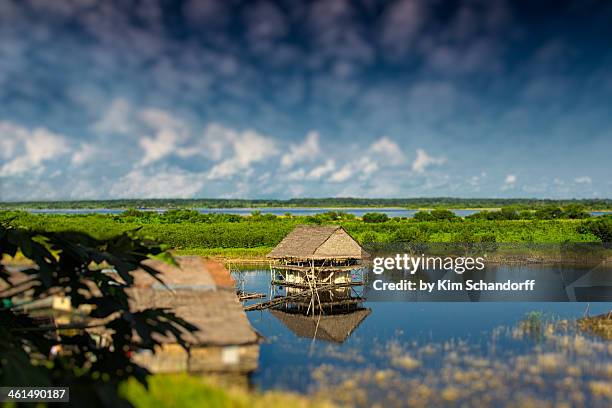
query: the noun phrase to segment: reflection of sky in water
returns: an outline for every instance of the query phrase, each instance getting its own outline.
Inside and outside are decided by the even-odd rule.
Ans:
[[[254,381],[260,388],[289,388],[300,391],[307,391],[313,385],[312,370],[324,364],[350,369],[365,368],[386,369],[389,365],[389,359],[381,356],[381,351],[390,341],[405,345],[415,342],[421,345],[431,342],[440,343],[461,339],[485,353],[493,330],[502,326],[514,327],[530,312],[543,312],[544,317],[558,319],[574,319],[585,315],[586,303],[520,302],[453,303],[449,302],[376,302],[366,301],[363,306],[372,311],[344,343],[338,344],[299,338],[267,311],[253,311],[247,313],[252,325],[268,340],[261,346],[260,367],[254,376]],[[242,275],[246,291],[269,294],[270,270],[246,271]],[[510,354],[533,349],[533,342],[501,337],[495,341],[499,352]],[[612,303],[590,303],[589,311],[592,316],[612,310]]]
[[[419,271],[412,276],[409,271],[390,270],[379,275],[369,272],[366,296],[369,301],[399,301],[422,302],[432,301],[491,302],[499,301],[508,302],[534,302],[546,301],[555,302],[578,301],[612,301],[612,268],[601,267],[598,263],[582,267],[546,265],[516,265],[510,266],[488,265],[484,270],[466,271],[462,274],[458,274],[451,270],[431,270]],[[459,283],[465,287],[468,281],[476,282],[499,283],[509,282],[516,283],[535,281],[532,290],[440,290],[437,284],[434,291],[382,290],[374,290],[374,281],[399,283],[407,280],[412,281],[418,285],[420,281],[431,283],[442,281]],[[383,288],[382,283],[376,283],[377,288]]]

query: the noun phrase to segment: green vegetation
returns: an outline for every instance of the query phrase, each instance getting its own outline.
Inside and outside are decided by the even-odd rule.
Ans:
[[[452,220],[456,220],[461,219],[451,211],[446,209],[435,209],[429,212],[425,211],[420,211],[414,214],[414,219],[418,221],[433,221]]]
[[[161,242],[182,253],[191,253],[232,258],[253,258],[262,256],[298,224],[340,224],[361,243],[390,243],[404,241],[437,243],[442,242],[554,243],[575,242],[612,242],[612,217],[606,216],[588,219],[522,219],[518,212],[501,211],[507,219],[492,219],[482,215],[461,218],[446,210],[435,210],[430,213],[422,212],[414,219],[386,218],[372,214],[360,220],[349,214],[335,211],[314,216],[277,217],[273,215],[256,214],[246,217],[223,214],[201,214],[193,210],[175,210],[162,213],[131,210],[119,215],[46,215],[23,212],[0,212],[0,221],[4,219],[12,225],[34,231],[58,232],[65,231],[76,231],[85,232],[98,239],[106,239],[128,231],[134,231],[135,235]]]
[[[465,218],[472,219],[501,220],[535,219],[540,220],[565,219],[584,219],[592,217],[583,205],[576,204],[572,204],[562,208],[552,205],[547,205],[534,211],[524,210],[520,210],[520,207],[513,206],[500,208],[502,209],[498,211],[483,211],[475,213]]]
[[[602,242],[608,243],[612,242],[612,217],[606,216],[581,224],[578,231],[584,234],[591,234],[595,236]]]
[[[389,218],[386,214],[382,213],[367,213],[363,215],[362,220],[367,223],[376,223],[385,222],[389,220]]]
[[[573,205],[580,205],[590,210],[605,210],[612,209],[612,199],[553,200],[547,199],[474,199],[439,197],[437,198],[391,198],[387,199],[365,198],[299,198],[283,200],[260,199],[256,200],[238,199],[133,199],[86,201],[11,202],[0,202],[0,208],[7,209],[53,209],[118,208],[122,209],[135,208],[238,208],[261,207],[330,207],[334,208],[361,207],[400,207],[412,209],[431,208],[477,208],[499,208],[513,205],[517,210],[536,209],[548,206],[565,207]]]
[[[178,407],[189,407],[198,406],[214,408],[246,408],[305,407],[330,407],[331,404],[287,393],[277,392],[255,393],[236,387],[230,387],[217,385],[204,377],[191,376],[187,374],[162,374],[149,377],[148,382],[148,389],[136,381],[132,380],[123,383],[121,387],[121,394],[137,408]]]
[[[20,271],[21,277],[13,270],[0,263],[0,386],[61,386],[70,388],[70,402],[75,406],[125,406],[117,390],[122,380],[133,379],[145,385],[149,371],[130,360],[132,351],[144,349],[154,351],[161,335],[173,337],[181,346],[187,346],[181,336],[184,331],[193,331],[197,328],[165,309],[153,308],[131,311],[128,306],[128,289],[134,282],[133,271],[139,267],[156,280],[159,272],[141,262],[153,257],[174,263],[174,259],[159,246],[124,234],[105,240],[99,240],[75,231],[57,232],[45,232],[17,229],[0,222],[0,259],[13,258],[19,253],[34,263]],[[29,303],[58,295],[70,297],[72,311],[64,324],[38,315],[35,319],[20,309]],[[108,274],[102,267],[113,267],[117,274]],[[104,333],[104,342],[100,343],[100,333]],[[84,330],[94,327],[96,331]]]

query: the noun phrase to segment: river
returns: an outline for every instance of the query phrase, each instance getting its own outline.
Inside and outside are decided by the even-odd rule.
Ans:
[[[612,369],[610,341],[579,331],[574,321],[587,313],[594,315],[612,311],[612,303],[546,302],[434,302],[411,298],[407,301],[374,301],[367,291],[359,293],[366,301],[333,317],[309,317],[267,310],[247,312],[250,323],[266,338],[261,347],[260,366],[251,379],[259,389],[281,389],[322,395],[337,402],[366,406],[376,402],[384,406],[403,405],[412,398],[414,404],[462,401],[474,406],[485,397],[494,405],[505,405],[507,396],[514,395],[513,401],[571,401],[575,398],[596,406],[600,405],[589,384],[599,381],[607,381]],[[246,291],[270,294],[270,270],[246,267],[232,273]],[[573,391],[581,394],[572,395],[559,384],[566,376],[571,376]],[[542,274],[559,273],[551,267],[537,266]],[[414,387],[421,387],[421,394],[415,396]],[[505,273],[514,273],[513,267],[506,267]],[[525,266],[520,266],[520,273],[525,274]]]
[[[358,217],[362,217],[366,213],[372,212],[383,213],[393,218],[400,217],[411,218],[419,210],[411,210],[399,208],[333,208],[268,207],[264,208],[196,208],[197,211],[204,214],[215,213],[235,214],[245,216],[251,215],[252,212],[257,211],[263,214],[271,214],[279,216],[287,214],[294,216],[306,216],[319,214],[330,211],[340,211],[352,214]],[[109,209],[102,208],[98,209],[32,209],[27,211],[32,213],[43,214],[121,214],[126,209]],[[465,217],[481,210],[460,209],[451,210],[458,216]],[[612,212],[592,211],[590,215],[597,216],[608,214],[612,214]],[[164,209],[147,209],[146,211],[164,212]]]

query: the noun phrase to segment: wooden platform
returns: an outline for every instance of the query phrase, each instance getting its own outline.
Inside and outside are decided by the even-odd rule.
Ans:
[[[147,261],[149,265],[162,272],[163,285],[142,271],[135,271],[135,286],[130,289],[130,307],[133,311],[153,307],[162,307],[169,308],[179,316],[198,327],[198,331],[191,333],[184,333],[183,337],[190,345],[188,353],[170,338],[161,338],[162,345],[156,353],[144,352],[137,353],[134,358],[136,362],[146,367],[153,372],[234,372],[247,373],[253,371],[257,368],[259,353],[259,337],[250,324],[236,294],[235,283],[230,274],[219,262],[198,257],[177,257],[180,268],[157,261]]]

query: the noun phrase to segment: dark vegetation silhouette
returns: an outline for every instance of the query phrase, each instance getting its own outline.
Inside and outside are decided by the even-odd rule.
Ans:
[[[70,386],[70,403],[74,406],[131,406],[118,394],[118,385],[131,376],[146,385],[148,371],[130,360],[131,353],[143,349],[154,350],[160,336],[171,336],[184,346],[181,333],[197,329],[165,309],[147,309],[137,312],[129,311],[127,290],[133,283],[133,271],[138,267],[157,279],[159,272],[141,262],[153,256],[169,262],[174,262],[160,245],[133,237],[128,232],[109,239],[95,239],[86,234],[77,232],[38,232],[13,228],[5,223],[0,225],[0,257],[14,257],[20,253],[33,262],[17,271],[0,263],[0,386]],[[92,310],[83,320],[63,326],[35,319],[21,312],[23,303],[45,298],[52,295],[69,296],[74,310]],[[102,342],[100,333],[106,334]]]

